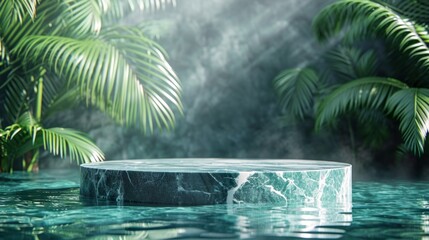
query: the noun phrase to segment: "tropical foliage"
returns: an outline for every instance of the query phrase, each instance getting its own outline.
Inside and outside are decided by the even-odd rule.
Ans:
[[[427,134],[429,130],[429,82],[427,78],[429,71],[429,35],[427,31],[429,27],[429,4],[422,0],[399,1],[391,0],[341,0],[327,6],[316,17],[313,23],[314,31],[318,40],[323,43],[338,42],[341,47],[333,50],[327,57],[332,74],[315,74],[310,68],[287,70],[280,74],[274,81],[275,87],[280,97],[282,106],[298,118],[314,114],[316,129],[337,122],[338,118],[347,118],[357,122],[358,130],[362,130],[364,126],[372,125],[373,136],[381,128],[385,128],[386,119],[397,126],[403,140],[403,148],[418,157],[424,154]],[[386,55],[387,59],[380,59],[380,55]]]
[[[145,132],[153,132],[155,128],[171,129],[174,125],[176,113],[182,111],[180,82],[166,59],[166,54],[162,47],[147,36],[141,26],[120,25],[120,19],[134,11],[155,10],[175,3],[174,0],[128,0],[124,1],[108,0],[90,0],[86,1],[68,0],[0,0],[0,147],[1,171],[11,171],[15,160],[24,160],[25,168],[29,168],[37,159],[38,149],[41,148],[61,157],[69,157],[72,161],[81,162],[101,161],[104,157],[99,148],[82,133],[71,129],[59,128],[46,128],[44,121],[57,111],[71,107],[82,101],[86,106],[96,107],[120,124],[127,126],[134,126]]]

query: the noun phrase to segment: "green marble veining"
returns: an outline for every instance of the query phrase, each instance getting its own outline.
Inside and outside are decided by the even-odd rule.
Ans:
[[[172,205],[193,205],[251,203],[274,203],[288,205],[320,207],[330,205],[349,207],[351,203],[351,166],[343,163],[303,160],[256,160],[234,159],[153,159],[149,160],[110,161],[101,163],[81,165],[81,195],[99,200],[107,200],[114,201],[118,204],[129,202],[145,204]]]

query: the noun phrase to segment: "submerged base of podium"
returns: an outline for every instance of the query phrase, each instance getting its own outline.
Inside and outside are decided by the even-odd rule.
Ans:
[[[343,163],[321,161],[299,160],[253,160],[231,159],[190,159],[157,159],[108,161],[81,165],[81,177],[80,192],[81,196],[98,200],[114,201],[118,204],[130,203],[145,205],[199,205],[245,203],[273,203],[285,205],[322,207],[335,204],[342,208],[351,205],[351,165]]]

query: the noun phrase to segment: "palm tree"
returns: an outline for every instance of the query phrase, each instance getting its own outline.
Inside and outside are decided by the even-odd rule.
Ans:
[[[388,63],[392,70],[386,73],[377,72],[372,57],[362,57],[362,70],[365,74],[358,74],[353,68],[354,64],[337,58],[337,63],[348,66],[332,67],[350,78],[346,81],[338,82],[330,88],[321,87],[326,92],[317,102],[317,108],[315,112],[315,124],[317,130],[347,113],[353,113],[357,111],[380,113],[389,118],[400,122],[398,127],[403,139],[403,148],[418,157],[423,155],[426,143],[426,138],[429,128],[429,83],[426,78],[429,71],[429,35],[427,31],[429,26],[429,6],[427,2],[418,0],[402,1],[387,0],[383,1],[357,0],[340,0],[326,7],[315,18],[313,24],[317,39],[322,43],[342,39],[342,45],[356,46],[363,41],[373,40],[382,42],[388,57]],[[285,106],[291,109],[296,108],[298,113],[308,112],[309,108],[315,105],[308,105],[317,95],[315,88],[318,84],[318,78],[313,74],[299,74],[294,81],[299,83],[302,93],[294,92],[296,97],[289,99],[284,95],[289,93],[283,89],[290,89],[290,85],[299,86],[286,78],[288,74],[282,73],[275,80],[275,86]],[[357,117],[363,125],[369,119]],[[308,72],[311,70],[304,70],[300,72]],[[374,120],[374,117],[368,118]]]
[[[170,129],[174,127],[175,115],[182,112],[181,95],[181,84],[166,59],[166,54],[162,47],[146,36],[141,27],[118,25],[119,20],[133,11],[155,10],[163,7],[167,4],[175,4],[174,0],[128,0],[124,1],[104,0],[77,1],[73,0],[20,0],[14,1],[0,0],[0,110],[1,114],[0,129],[1,171],[11,171],[15,159],[25,159],[25,168],[30,169],[32,164],[37,161],[38,149],[42,147],[55,155],[68,156],[72,161],[87,162],[101,161],[104,157],[100,149],[83,134],[72,129],[56,128],[45,128],[42,122],[57,111],[69,107],[79,102],[98,108],[121,125],[137,127],[144,132],[153,132],[154,128],[163,128]]]

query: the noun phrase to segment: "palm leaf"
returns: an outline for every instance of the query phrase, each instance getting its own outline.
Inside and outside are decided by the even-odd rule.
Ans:
[[[45,119],[49,117],[55,113],[67,109],[69,109],[77,105],[82,99],[81,95],[79,94],[79,90],[78,88],[74,86],[75,87],[65,87],[61,89],[57,89],[57,91],[53,93],[53,97],[49,100],[44,101],[43,115],[42,119]]]
[[[49,73],[42,73],[43,77],[43,100],[42,115],[41,119],[45,119],[57,112],[74,107],[82,101],[82,98],[80,94],[79,89],[77,86],[71,84],[67,85],[67,83],[63,78],[59,78],[52,74],[48,72]]]
[[[375,148],[385,145],[386,141],[391,134],[390,122],[387,117],[385,113],[376,109],[364,109],[356,112],[357,120],[357,124],[358,134],[364,137],[364,143],[368,146]]]
[[[4,146],[7,148],[11,158],[16,158],[22,156],[29,151],[37,149],[41,147],[53,154],[58,155],[63,158],[69,156],[71,161],[75,161],[79,163],[84,163],[102,161],[104,158],[102,151],[84,134],[76,130],[61,128],[53,128],[45,129],[40,126],[30,112],[26,112],[18,118],[17,123],[7,127],[5,132],[2,133],[2,137],[5,142]]]
[[[40,11],[45,14],[51,16],[54,11],[56,16],[61,15],[61,19],[55,19],[55,17],[44,17],[49,19],[49,24],[54,27],[54,29],[55,35],[70,36],[84,36],[87,34],[96,34],[100,33],[101,29],[109,25],[116,24],[121,19],[131,13],[137,11],[151,11],[163,8],[167,5],[175,5],[175,0],[127,0],[123,1],[111,0],[89,0],[85,1],[73,0],[67,0],[63,1],[58,1],[54,4],[49,5],[56,5],[55,10],[49,8],[42,3],[40,8],[44,8]]]
[[[82,133],[78,131],[72,129],[58,128],[51,128],[49,129],[41,129],[41,132],[43,140],[43,145],[44,149],[55,155],[58,155],[62,158],[67,156],[71,158],[70,159],[79,163],[83,163],[98,162],[103,160],[104,158],[102,151],[86,136]]]
[[[342,85],[329,94],[320,104],[317,109],[316,128],[318,130],[325,124],[330,122],[342,114],[348,111],[352,111],[363,108],[383,110],[384,105],[389,97],[397,90],[407,88],[407,85],[398,80],[390,78],[370,77],[355,80]]]
[[[94,33],[99,33],[102,27],[102,14],[103,10],[101,4],[111,1],[88,0],[84,1],[76,0],[63,0],[64,4],[68,6],[66,8],[67,10],[62,13],[62,21],[64,21],[64,26],[67,26],[67,29],[63,29],[66,31],[60,31],[69,36],[75,34],[81,36],[91,32]]]
[[[18,118],[16,123],[13,124],[6,127],[6,133],[4,137],[6,150],[8,153],[8,157],[10,161],[13,161],[14,159],[24,155],[24,154],[41,146],[37,138],[37,134],[40,129],[35,120],[32,116],[30,112],[25,112]]]
[[[104,11],[103,17],[103,21],[107,23],[113,23],[119,19],[121,19],[127,15],[132,12],[141,11],[139,12],[148,11],[154,11],[165,8],[166,6],[171,5],[176,6],[176,0],[126,0],[122,1],[108,0],[99,2],[104,4],[102,4],[102,8]]]
[[[18,119],[16,123],[17,124],[22,128],[29,128],[38,125],[37,121],[36,120],[32,115],[31,113],[27,111],[28,112],[23,113]]]
[[[399,14],[403,15],[403,16],[419,23],[425,24],[429,24],[429,4],[424,0],[424,1],[410,0],[404,1],[390,0],[386,0],[382,1],[378,0],[379,3],[387,6]]]
[[[10,59],[9,54],[8,52],[5,44],[1,38],[1,34],[0,37],[0,75],[3,69],[6,67]],[[0,34],[1,32],[1,27],[0,29]]]
[[[318,39],[324,41],[335,36],[346,28],[351,28],[353,24],[361,24],[361,21],[355,21],[355,19],[361,19],[364,17],[371,21],[371,25],[382,22],[386,16],[390,16],[394,14],[391,10],[378,3],[367,0],[344,0],[342,1],[338,1],[331,4],[324,8],[313,20],[313,29]],[[367,22],[364,23],[366,26]]]
[[[333,50],[328,54],[327,58],[330,60],[332,69],[341,80],[346,81],[370,76],[374,76],[376,71],[377,65],[377,60],[374,52],[372,51],[363,52],[362,50],[356,48],[346,47],[340,47]]]
[[[313,70],[306,68],[302,69],[296,69],[286,70],[279,74],[274,80],[274,87],[278,94],[280,99],[280,104],[283,110],[287,110],[291,112],[294,117],[298,118],[303,119],[306,114],[312,109],[314,96],[317,90],[318,81],[319,81],[317,74]]]
[[[402,89],[391,96],[386,105],[386,109],[401,122],[399,128],[402,134],[406,148],[416,155],[420,156],[424,151],[425,139],[429,129],[429,89],[421,89],[412,88],[408,89]]]
[[[365,40],[377,39],[376,35],[377,35],[373,30],[372,25],[371,25],[373,21],[365,16],[359,16],[358,18],[354,19],[354,21],[360,23],[358,24],[353,24],[346,27],[346,30],[341,33],[341,43],[347,46],[353,46],[360,42],[367,41]]]
[[[65,77],[70,83],[75,83],[79,86],[81,95],[85,97],[88,104],[97,106],[114,118],[117,122],[127,125],[134,125],[146,131],[148,129],[153,130],[154,123],[159,127],[169,128],[174,126],[175,116],[171,104],[181,111],[182,107],[180,100],[181,85],[177,77],[166,60],[162,49],[155,43],[142,35],[135,35],[140,30],[132,28],[121,28],[120,30],[116,29],[100,34],[100,38],[81,40],[56,36],[30,36],[23,39],[18,46],[20,56],[33,62],[42,62],[61,77]]]
[[[31,18],[34,18],[36,13],[36,7],[39,1],[35,0],[12,0],[14,1],[7,0],[3,0],[1,1],[0,2],[0,15],[7,16],[9,21],[5,22],[1,22],[4,24],[7,24],[13,21],[14,22],[23,22],[23,19],[27,16],[31,16]]]
[[[353,27],[353,25],[358,25],[361,23],[354,20],[365,17],[371,22],[369,26],[380,36],[385,38],[393,46],[397,47],[397,50],[408,56],[410,60],[414,61],[418,68],[429,69],[429,50],[425,42],[420,36],[422,32],[418,33],[411,22],[394,11],[390,8],[377,3],[366,0],[345,0],[333,3],[320,12],[313,22],[313,27],[319,40],[323,41],[334,36],[340,32],[346,27]]]
[[[0,30],[0,38],[4,47],[9,50],[10,55],[13,49],[23,37],[28,36],[34,34],[43,34],[46,27],[43,17],[37,17],[36,19],[32,19],[29,17],[24,18],[22,21],[11,21],[8,18],[8,14],[0,12],[0,19],[2,23]],[[2,1],[5,2],[10,2],[8,1]]]
[[[12,161],[21,156],[22,156],[29,151],[35,149],[31,136],[23,128],[16,124],[6,127],[5,135],[3,139],[4,143],[3,146],[7,154],[8,161]]]
[[[7,83],[4,87],[4,106],[6,120],[10,123],[15,123],[18,119],[24,112],[28,110],[28,104],[27,100],[29,92],[31,89],[31,82],[29,81],[18,73],[17,74],[18,69],[8,75],[8,79]]]
[[[38,147],[37,146],[36,143],[38,131],[42,129],[39,125],[37,121],[32,115],[31,113],[27,111],[18,118],[17,123],[18,126],[23,129],[24,134],[29,136],[30,138],[31,136],[31,145],[36,146],[32,148],[34,148]],[[24,154],[25,152],[21,153]],[[21,147],[23,146],[18,146]]]

